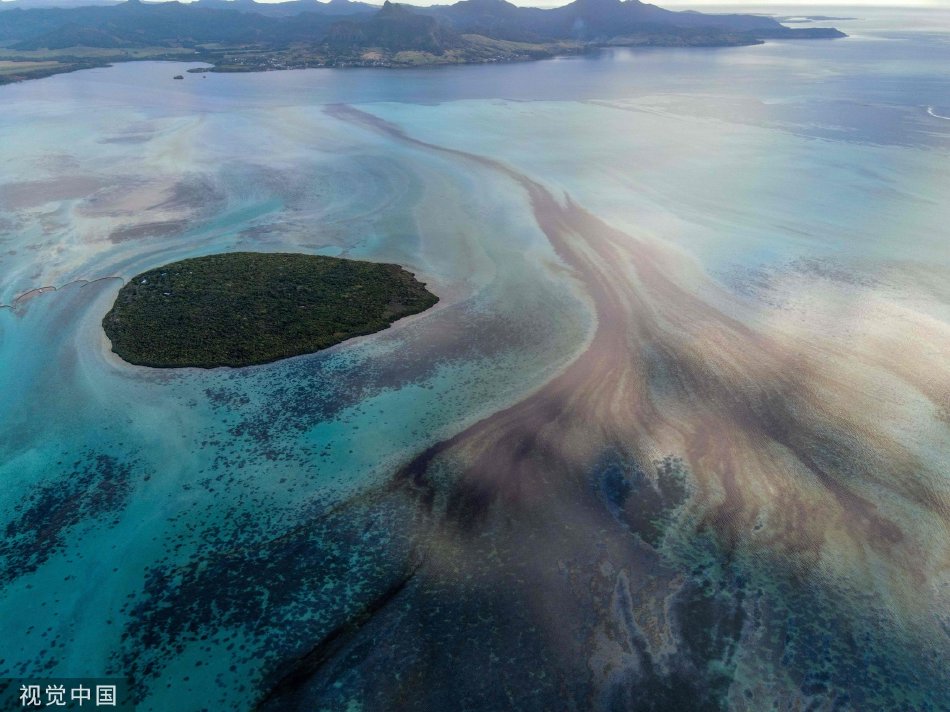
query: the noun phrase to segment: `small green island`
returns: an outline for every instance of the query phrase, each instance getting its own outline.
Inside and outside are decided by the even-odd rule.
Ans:
[[[101,322],[115,353],[129,363],[160,368],[242,366],[260,364],[324,349],[353,337],[380,331],[402,317],[424,311],[439,301],[415,276],[398,265],[292,253],[236,252],[182,260],[139,274],[120,289],[114,305]]]

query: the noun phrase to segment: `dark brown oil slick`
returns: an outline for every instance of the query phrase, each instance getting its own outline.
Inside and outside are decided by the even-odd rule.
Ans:
[[[924,380],[903,372],[892,343],[852,349],[819,336],[802,345],[781,329],[755,323],[708,279],[664,245],[618,231],[567,197],[559,200],[540,184],[496,161],[426,143],[363,111],[336,105],[331,114],[415,148],[500,171],[528,195],[537,223],[593,301],[597,325],[585,350],[563,371],[527,398],[472,425],[411,459],[389,481],[265,545],[249,547],[180,571],[156,572],[133,615],[126,662],[144,682],[154,671],[141,649],[161,650],[207,626],[240,626],[254,642],[239,653],[267,660],[265,678],[256,685],[260,710],[342,708],[356,700],[364,709],[677,710],[760,709],[779,698],[791,709],[946,709],[945,638],[911,592],[928,580],[929,559],[911,517],[947,524],[947,501],[919,475],[928,466],[864,409],[867,382],[884,372],[904,377],[934,403],[945,402],[950,389],[945,368]],[[357,594],[341,595],[348,581],[360,581]]]

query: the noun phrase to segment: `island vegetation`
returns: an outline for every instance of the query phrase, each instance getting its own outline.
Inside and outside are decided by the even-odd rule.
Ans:
[[[152,59],[204,62],[211,66],[197,71],[240,72],[319,67],[394,67],[519,61],[586,52],[603,46],[712,47],[756,44],[766,39],[805,39],[842,37],[842,32],[826,27],[788,28],[772,17],[746,14],[711,14],[669,11],[637,0],[579,0],[551,9],[520,7],[503,0],[462,0],[454,4],[414,7],[387,2],[382,6],[346,0],[292,0],[276,3],[258,3],[251,0],[199,0],[188,4],[127,1],[111,5],[33,8],[23,0],[13,0],[0,15],[0,84],[121,61]]]
[[[154,367],[237,367],[265,363],[330,347],[352,337],[383,330],[399,318],[428,309],[439,300],[400,265],[301,254],[238,252],[189,259],[162,266],[137,275],[121,288],[114,305],[102,322],[114,352],[129,363]]]

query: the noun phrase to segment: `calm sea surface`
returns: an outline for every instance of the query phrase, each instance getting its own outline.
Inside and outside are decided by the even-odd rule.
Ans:
[[[542,62],[420,70],[309,70],[240,75],[184,74],[181,63],[130,63],[0,87],[0,514],[0,676],[130,675],[144,709],[250,709],[317,641],[376,603],[410,561],[422,568],[374,629],[316,672],[297,697],[335,709],[383,709],[403,698],[367,664],[407,675],[420,707],[439,708],[452,676],[427,659],[459,645],[458,665],[487,686],[467,699],[492,710],[499,665],[547,670],[548,678],[510,683],[526,709],[547,709],[567,689],[595,709],[636,704],[631,688],[671,696],[680,679],[699,679],[710,707],[950,710],[950,11],[807,8],[781,14],[833,15],[850,38],[719,49],[614,50]],[[160,371],[126,365],[113,355],[99,324],[125,279],[172,260],[232,250],[300,251],[402,263],[442,298],[436,310],[324,352],[255,368]],[[425,468],[432,492],[424,507],[392,498],[393,476],[421,451],[460,438]],[[638,524],[639,486],[666,493],[652,462],[676,463],[682,492]],[[468,587],[445,618],[412,620],[410,611],[437,610],[433,581]],[[473,525],[464,493],[459,481],[498,496]],[[537,560],[517,547],[556,519],[572,528],[537,541]],[[628,603],[639,627],[626,644],[616,631]],[[478,627],[479,602],[501,590],[486,609],[507,622]],[[510,460],[490,448],[510,437],[524,437]],[[560,616],[592,615],[567,637]],[[541,594],[518,593],[533,565]],[[695,643],[686,630],[716,628],[711,642]],[[377,660],[359,645],[398,651]],[[564,435],[542,442],[556,420]],[[631,369],[611,386],[596,380]]]

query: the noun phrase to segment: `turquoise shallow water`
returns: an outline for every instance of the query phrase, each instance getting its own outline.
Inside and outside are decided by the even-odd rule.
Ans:
[[[25,127],[50,141],[5,165],[24,170],[27,181],[6,183],[11,230],[5,232],[4,300],[16,305],[3,310],[3,499],[22,539],[11,539],[5,562],[3,606],[21,614],[3,617],[6,635],[22,641],[3,663],[12,674],[48,669],[78,676],[107,668],[118,645],[129,597],[140,593],[145,570],[159,562],[186,562],[215,546],[233,547],[250,519],[256,524],[250,539],[272,537],[384,477],[406,457],[545,381],[585,339],[585,309],[554,277],[558,261],[513,196],[481,175],[411,156],[325,117],[319,107],[162,115],[137,106],[116,108],[111,120],[77,129],[56,130],[85,98],[70,106],[36,107],[30,120],[10,118],[10,135]],[[400,262],[426,280],[443,299],[436,312],[329,352],[253,369],[163,373],[127,366],[109,354],[99,324],[123,278],[164,261],[236,248],[307,251]],[[44,187],[79,181],[75,194],[43,196]],[[20,302],[15,297],[47,284],[58,289]],[[146,69],[164,78],[165,66],[136,66],[132,73]],[[531,292],[518,287],[531,273],[538,279]],[[17,229],[42,224],[40,237]],[[103,502],[98,487],[116,490]],[[49,646],[54,635],[69,652]],[[84,582],[72,591],[58,583]]]
[[[144,709],[250,708],[277,656],[298,654],[313,636],[388,584],[390,560],[406,556],[398,510],[391,524],[344,535],[338,508],[361,504],[414,455],[538,390],[588,345],[595,323],[589,296],[538,226],[525,191],[491,167],[428,151],[325,110],[346,103],[427,142],[497,160],[631,235],[669,248],[702,297],[745,324],[813,332],[858,344],[885,308],[943,341],[950,316],[950,207],[950,79],[950,19],[937,11],[928,15],[884,13],[836,23],[855,37],[837,42],[783,43],[724,50],[617,51],[538,63],[422,71],[310,71],[172,78],[180,64],[132,63],[0,88],[0,394],[0,493],[6,536],[0,558],[0,673],[6,676],[132,674]],[[442,300],[434,311],[322,353],[255,368],[162,372],[126,365],[112,355],[99,324],[124,279],[165,262],[234,249],[292,250],[398,262],[417,274]],[[212,583],[241,590],[235,552],[256,551],[293,566],[296,554],[280,548],[301,530],[323,559],[299,575],[320,583],[320,602],[247,587],[232,612],[200,610],[205,589],[195,593],[193,625],[163,622],[155,590],[186,584],[206,572]],[[946,470],[950,438],[939,406],[914,393],[880,417],[923,465],[921,479]],[[934,549],[920,601],[892,603],[913,625],[949,626],[946,550]],[[717,568],[670,537],[670,567]],[[918,709],[941,709],[938,677],[919,687]],[[945,519],[920,519],[918,539],[946,535]],[[921,654],[931,663],[950,653],[945,639]],[[926,485],[945,504],[949,484],[938,476]],[[300,640],[270,634],[299,623]]]

